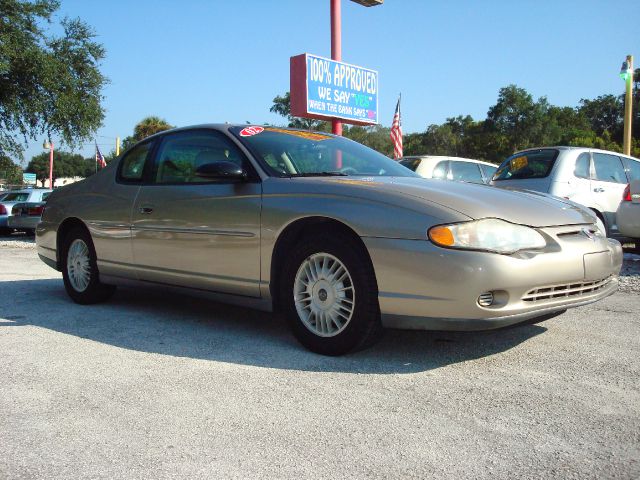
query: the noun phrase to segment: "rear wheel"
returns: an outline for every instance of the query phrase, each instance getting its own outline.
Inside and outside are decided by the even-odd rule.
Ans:
[[[66,291],[73,301],[80,304],[89,304],[98,303],[106,300],[114,294],[116,287],[100,283],[94,246],[89,234],[84,228],[76,227],[66,235],[62,250],[63,266],[62,272]]]
[[[12,232],[13,230],[9,228],[4,227],[0,227],[0,236],[9,236]]]
[[[377,288],[372,267],[362,248],[346,236],[321,236],[303,239],[288,258],[283,272],[282,301],[288,321],[296,338],[309,350],[326,355],[340,355],[369,346],[378,338],[382,330],[377,295]]]

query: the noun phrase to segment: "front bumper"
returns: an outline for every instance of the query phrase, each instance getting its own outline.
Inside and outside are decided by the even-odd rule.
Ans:
[[[502,255],[483,252],[445,249],[437,247],[428,241],[372,238],[362,238],[371,256],[378,284],[380,307],[383,325],[390,328],[437,330],[481,330],[498,328],[594,302],[614,293],[618,286],[618,277],[622,264],[622,249],[617,241],[598,237],[594,240],[580,235],[555,235],[563,231],[559,229],[550,233],[551,241],[547,249],[539,253],[528,252],[512,255]],[[494,292],[495,303],[487,308],[478,304],[478,297],[484,292]]]

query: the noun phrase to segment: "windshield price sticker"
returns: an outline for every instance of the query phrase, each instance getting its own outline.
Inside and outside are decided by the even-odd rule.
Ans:
[[[242,137],[247,137],[255,135],[260,133],[264,131],[264,128],[259,126],[249,126],[251,127],[246,127],[240,131],[239,135]]]

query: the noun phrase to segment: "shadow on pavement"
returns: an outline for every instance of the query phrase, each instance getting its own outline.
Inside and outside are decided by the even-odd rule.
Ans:
[[[364,351],[337,358],[320,356],[307,351],[292,337],[286,324],[279,316],[240,307],[231,306],[162,290],[121,288],[108,303],[90,306],[77,305],[67,298],[61,279],[3,281],[0,303],[0,327],[15,328],[31,325],[126,349],[157,354],[271,368],[307,371],[394,374],[421,372],[456,363],[488,356],[508,350],[547,330],[539,325],[525,324],[501,330],[473,333],[388,330],[379,343]]]

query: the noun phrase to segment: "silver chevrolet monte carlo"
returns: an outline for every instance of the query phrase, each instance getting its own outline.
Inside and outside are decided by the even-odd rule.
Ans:
[[[315,352],[336,356],[371,344],[384,327],[412,329],[475,330],[496,328],[555,313],[602,299],[616,291],[622,260],[621,244],[600,234],[593,214],[579,205],[537,193],[507,191],[488,186],[423,179],[401,165],[358,143],[328,134],[270,127],[205,125],[162,132],[135,145],[119,159],[86,180],[53,191],[37,231],[37,251],[44,262],[63,273],[65,289],[76,303],[89,304],[106,300],[119,284],[161,284],[209,292],[216,299],[266,310],[282,310],[299,342]]]

